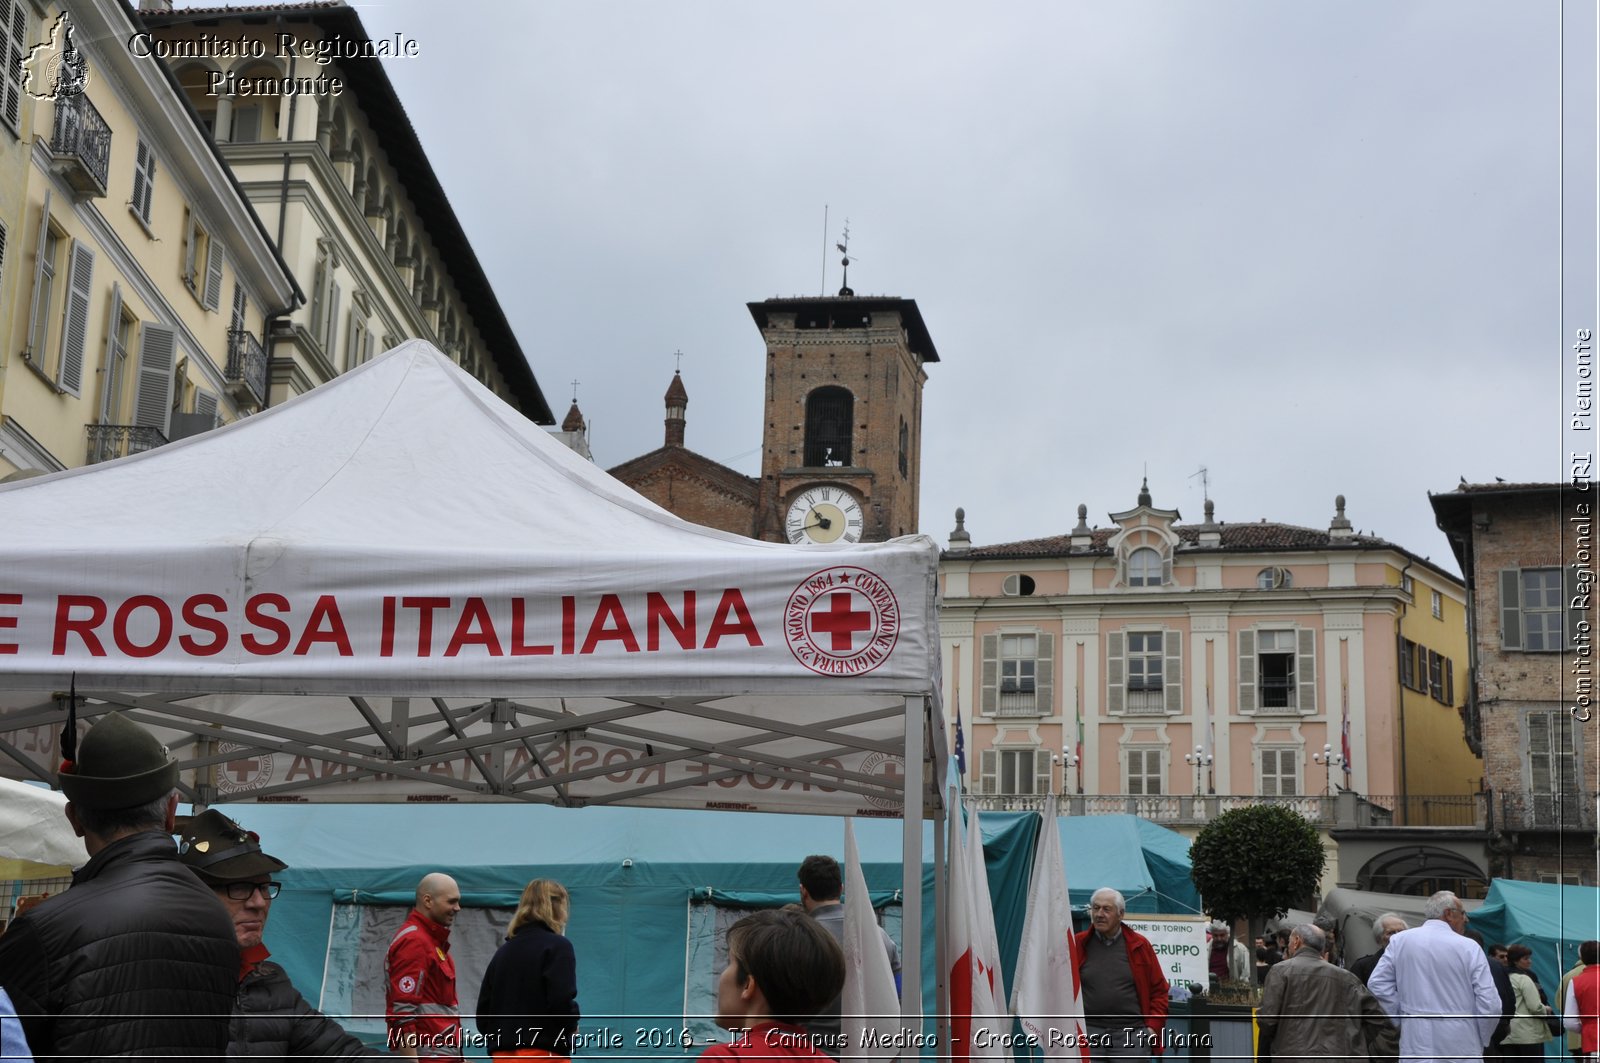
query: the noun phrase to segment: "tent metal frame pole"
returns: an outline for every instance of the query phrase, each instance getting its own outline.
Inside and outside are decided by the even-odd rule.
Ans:
[[[945,834],[951,804],[942,801],[935,811],[935,823],[933,843],[935,930],[935,970],[936,1000],[935,1033],[937,1049],[934,1054],[938,1058],[946,1057],[950,1033],[950,1009],[948,975],[949,965],[948,944],[944,930],[947,924],[948,886],[945,870],[948,857]],[[954,789],[949,800],[954,801]]]
[[[905,1030],[920,1032],[922,1019],[921,957],[922,899],[922,823],[924,807],[923,767],[925,698],[921,696],[906,696],[904,703],[905,720],[902,893],[903,958],[902,971],[912,973],[902,979],[901,1016]]]

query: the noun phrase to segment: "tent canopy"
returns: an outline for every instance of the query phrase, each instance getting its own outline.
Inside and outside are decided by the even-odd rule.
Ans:
[[[1494,879],[1482,906],[1469,913],[1469,926],[1483,934],[1486,943],[1525,944],[1533,950],[1532,968],[1547,993],[1554,995],[1561,975],[1577,962],[1579,945],[1586,940],[1600,940],[1600,888],[1500,879]]]
[[[411,341],[332,382],[247,420],[122,460],[0,486],[0,746],[9,772],[49,779],[59,758],[55,737],[74,683],[83,721],[119,707],[158,731],[184,764],[184,789],[201,800],[520,800],[575,805],[623,802],[687,807],[900,816],[909,779],[932,808],[940,799],[923,764],[943,762],[935,601],[937,548],[926,536],[837,548],[764,543],[690,524],[655,506],[553,440],[423,341]]]
[[[31,879],[64,875],[69,869],[85,862],[87,857],[83,842],[75,834],[64,815],[65,797],[59,793],[38,786],[0,778],[0,879]]]

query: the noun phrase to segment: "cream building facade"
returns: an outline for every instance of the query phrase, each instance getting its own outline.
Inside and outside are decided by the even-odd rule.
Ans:
[[[138,30],[126,8],[110,0],[79,0],[42,6],[11,0],[12,49],[19,39],[33,55],[21,93],[2,102],[8,116],[14,98],[19,121],[0,132],[6,150],[0,163],[14,179],[0,205],[6,225],[5,275],[0,285],[0,474],[57,470],[145,450],[250,413],[260,405],[247,386],[250,367],[234,358],[246,338],[261,337],[270,317],[294,305],[297,289],[284,263],[161,65],[132,55],[126,43]]]
[[[960,707],[967,753],[966,786],[992,807],[1029,807],[1044,793],[1063,793],[1075,814],[1132,813],[1192,833],[1226,807],[1262,801],[1286,802],[1323,828],[1331,858],[1325,885],[1392,885],[1392,860],[1375,851],[1351,867],[1335,835],[1342,828],[1453,828],[1471,835],[1482,816],[1480,763],[1466,742],[1459,708],[1465,696],[1449,680],[1465,673],[1464,588],[1452,575],[1398,546],[1352,529],[1341,498],[1326,530],[1266,522],[1220,523],[1208,501],[1204,521],[1185,525],[1176,510],[1157,507],[1144,487],[1131,508],[1110,514],[1110,524],[1091,528],[1080,505],[1078,526],[1064,536],[974,547],[960,517],[941,565],[941,629],[947,704]],[[1434,868],[1459,879],[1485,878],[1471,845],[1442,847]],[[1402,669],[1401,653],[1407,645],[1423,676]]]
[[[165,60],[306,294],[304,304],[273,324],[265,340],[271,367],[270,402],[279,402],[349,370],[407,338],[424,337],[536,423],[551,425],[555,420],[492,289],[384,70],[380,53],[406,62],[422,53],[419,42],[370,41],[355,10],[342,3],[164,10],[165,4],[146,4],[139,14],[149,31],[134,47]]]

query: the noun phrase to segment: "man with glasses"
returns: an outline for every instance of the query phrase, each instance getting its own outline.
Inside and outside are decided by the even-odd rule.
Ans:
[[[240,954],[237,991],[229,1032],[228,1056],[313,1057],[346,1057],[378,1054],[364,1048],[360,1041],[308,1004],[279,965],[270,962],[263,938],[271,905],[282,887],[270,877],[288,865],[261,850],[257,836],[216,810],[208,810],[192,818],[182,832],[178,858],[214,893],[231,915]]]
[[[1169,1008],[1169,986],[1149,940],[1123,924],[1126,903],[1119,891],[1104,887],[1092,894],[1090,908],[1091,928],[1076,935],[1074,956],[1082,989],[1090,1061],[1149,1057],[1152,1051],[1159,1055],[1164,1047],[1161,1039]]]
[[[1416,1061],[1480,1061],[1501,1017],[1501,1001],[1494,984],[1485,950],[1464,936],[1466,913],[1455,893],[1441,890],[1430,897],[1424,909],[1425,922],[1420,927],[1393,934],[1372,975],[1368,987],[1401,1031],[1400,1057]]]

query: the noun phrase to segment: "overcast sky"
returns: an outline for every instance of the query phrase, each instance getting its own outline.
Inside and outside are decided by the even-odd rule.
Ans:
[[[1085,502],[1093,525],[1132,505],[1146,469],[1155,503],[1201,520],[1203,466],[1219,520],[1326,526],[1342,492],[1353,524],[1456,570],[1426,497],[1468,481],[1563,479],[1558,282],[1558,10],[1554,4],[1463,0],[954,3],[938,0],[804,3],[475,0],[442,18],[434,0],[356,1],[370,34],[415,37],[421,56],[388,63],[389,74],[559,419],[577,380],[597,462],[606,468],[662,445],[663,394],[682,350],[690,448],[753,476],[759,470],[764,348],[745,303],[839,288],[836,242],[848,217],[856,292],[915,298],[943,360],[929,367],[924,406],[921,529],[943,544],[961,505],[976,546],[1065,532]]]

